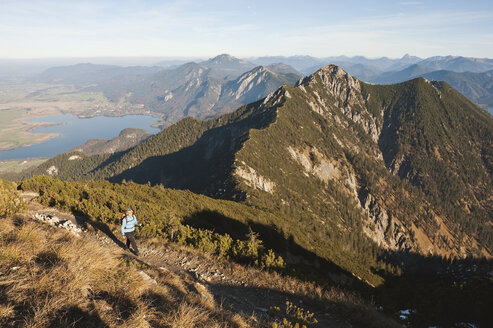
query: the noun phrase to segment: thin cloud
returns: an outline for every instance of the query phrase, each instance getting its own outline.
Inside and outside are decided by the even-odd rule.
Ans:
[[[487,21],[492,19],[492,13],[476,12],[437,12],[424,14],[397,14],[358,19],[339,24],[334,24],[302,28],[277,36],[280,44],[287,48],[295,46],[300,50],[304,49],[314,49],[317,55],[345,53],[350,54],[365,54],[375,56],[385,53],[389,56],[398,56],[402,53],[407,52],[413,53],[417,49],[430,55],[437,50],[443,52],[447,45],[452,44],[457,45],[461,42],[468,44],[469,49],[474,49],[475,45],[480,49],[484,49],[488,39],[486,32],[479,33],[465,41],[456,41],[458,35],[464,32],[459,31],[463,25],[475,22]],[[334,49],[340,50],[334,53]]]
[[[137,55],[194,56],[211,55],[221,52],[231,52],[241,56],[254,56],[260,53],[283,54],[310,54],[320,56],[351,54],[398,56],[408,52],[422,56],[439,52],[457,53],[461,51],[491,57],[493,53],[490,34],[493,18],[493,10],[483,10],[477,6],[447,9],[419,1],[403,1],[387,9],[373,11],[383,14],[370,16],[357,10],[335,11],[321,3],[316,10],[310,10],[305,6],[287,2],[285,6],[278,8],[268,2],[253,0],[239,4],[238,2],[177,0],[171,1],[140,1],[134,0],[108,1],[22,1],[0,0],[0,57],[78,56],[78,52],[95,56],[133,56]],[[479,8],[473,12],[467,8]],[[423,11],[420,3],[427,7]]]

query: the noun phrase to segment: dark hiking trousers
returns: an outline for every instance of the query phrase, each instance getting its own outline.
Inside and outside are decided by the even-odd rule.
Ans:
[[[125,235],[127,239],[126,242],[126,246],[128,250],[129,247],[131,243],[131,245],[133,250],[136,255],[138,255],[138,250],[135,239],[135,231],[131,231],[133,232],[126,232]]]

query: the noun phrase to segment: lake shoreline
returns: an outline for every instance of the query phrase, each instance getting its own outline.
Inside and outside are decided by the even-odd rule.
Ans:
[[[60,115],[55,115],[32,117],[35,115],[27,115],[21,118],[24,124],[20,125],[25,129],[28,124],[27,130],[23,133],[28,134],[31,142],[18,143],[22,146],[10,147],[4,147],[0,149],[0,160],[19,159],[35,157],[52,157],[78,146],[82,145],[90,139],[111,139],[115,137],[125,128],[141,128],[152,134],[160,132],[160,130],[154,126],[158,125],[159,119],[156,115],[131,114],[123,115],[97,115],[89,117],[72,114],[62,114]],[[36,122],[40,120],[45,120],[45,122]]]
[[[134,111],[127,113],[106,113],[102,116],[95,112],[88,115],[83,112],[74,113],[64,110],[54,109],[43,113],[33,112],[31,109],[28,114],[16,121],[20,127],[12,126],[11,128],[16,130],[20,129],[19,133],[24,134],[32,140],[32,141],[25,142],[18,145],[8,146],[0,146],[0,152],[26,147],[45,142],[57,137],[61,137],[59,133],[44,133],[34,132],[34,130],[47,127],[63,124],[65,123],[43,122],[37,122],[32,120],[59,115],[71,115],[81,119],[89,119],[97,117],[106,117],[110,118],[121,117],[132,115],[141,115],[150,116],[158,119],[162,118],[162,114],[149,111]],[[159,120],[155,122],[150,127],[156,128],[160,128],[162,124]],[[2,108],[5,110],[10,110],[12,109]]]

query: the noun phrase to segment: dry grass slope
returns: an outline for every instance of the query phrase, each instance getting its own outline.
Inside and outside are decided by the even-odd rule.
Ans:
[[[111,236],[119,235],[119,225],[109,223],[100,231],[101,226],[90,226],[85,233],[75,234],[32,219],[36,214],[53,215],[76,222],[72,214],[38,204],[35,193],[17,193],[14,184],[1,181],[0,214],[0,327],[235,327],[274,327],[274,321],[282,322],[286,300],[301,305],[320,319],[317,324],[309,327],[399,327],[396,322],[375,310],[356,293],[333,286],[323,286],[252,266],[242,265],[203,251],[155,238],[138,238],[142,256],[137,258],[122,250]],[[267,316],[269,307],[281,309],[278,315]]]
[[[27,219],[0,219],[0,327],[168,327],[256,327],[261,325],[250,319],[231,312],[216,304],[213,297],[200,285],[167,271],[165,272],[140,264],[122,252],[108,249],[93,239],[86,236],[77,238],[67,232],[33,222]]]

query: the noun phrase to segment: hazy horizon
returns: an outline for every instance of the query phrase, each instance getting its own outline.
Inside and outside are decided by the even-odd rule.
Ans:
[[[417,56],[411,53],[406,53],[400,56],[393,57],[391,56],[368,56],[364,54],[360,54],[350,55],[342,54],[326,56],[314,56],[307,54],[296,54],[292,55],[278,54],[267,54],[256,56],[243,56],[227,53],[216,53],[218,54],[206,55],[198,55],[193,57],[189,56],[161,56],[157,55],[141,56],[128,56],[124,55],[118,56],[83,56],[61,57],[0,57],[0,61],[28,61],[71,60],[98,60],[98,61],[127,59],[132,60],[146,59],[159,60],[207,60],[224,54],[233,56],[233,57],[246,60],[264,57],[309,57],[321,59],[327,58],[348,57],[346,58],[363,57],[371,60],[374,59],[380,59],[384,58],[393,59],[400,59],[407,55],[424,59],[432,57],[448,57],[446,56],[484,59],[492,59],[493,57],[482,57],[464,56],[460,54],[454,54],[436,55],[425,57]]]

